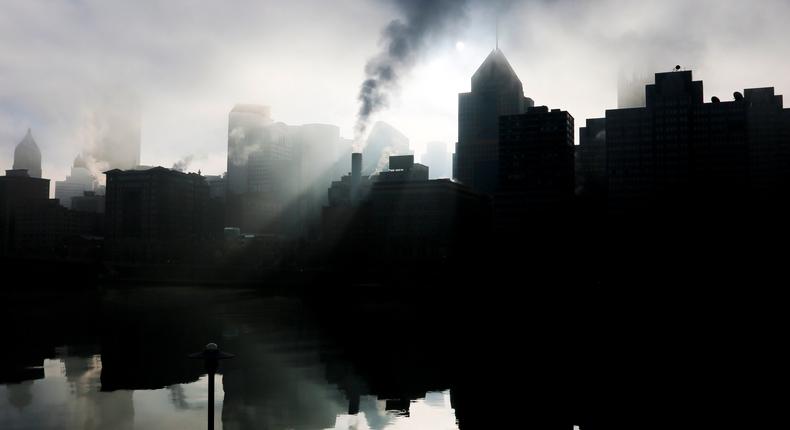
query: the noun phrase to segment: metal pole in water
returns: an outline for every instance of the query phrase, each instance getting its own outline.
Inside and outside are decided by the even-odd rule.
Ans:
[[[214,343],[210,343],[206,345],[204,350],[200,352],[189,354],[189,358],[204,360],[205,369],[208,375],[208,429],[213,430],[214,426],[214,407],[215,375],[218,369],[220,359],[230,359],[236,355],[219,350],[218,345]]]

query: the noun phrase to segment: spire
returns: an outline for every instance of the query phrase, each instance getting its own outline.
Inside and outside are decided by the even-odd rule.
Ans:
[[[495,21],[495,50],[498,50],[498,25],[499,17],[498,13],[497,13]]]

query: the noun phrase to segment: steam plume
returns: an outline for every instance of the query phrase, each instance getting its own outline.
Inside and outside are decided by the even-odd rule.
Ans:
[[[185,171],[192,162],[195,156],[191,155],[187,155],[180,160],[173,164],[172,169],[172,170],[181,171],[181,172]]]

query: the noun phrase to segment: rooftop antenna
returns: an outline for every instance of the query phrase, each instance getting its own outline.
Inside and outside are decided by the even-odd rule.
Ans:
[[[497,51],[498,49],[498,23],[499,15],[498,10],[496,15],[495,22],[495,47]]]

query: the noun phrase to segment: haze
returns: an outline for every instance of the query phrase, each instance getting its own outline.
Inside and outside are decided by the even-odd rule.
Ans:
[[[75,155],[92,145],[91,114],[107,99],[139,100],[142,113],[142,164],[168,166],[189,159],[188,169],[216,175],[226,171],[228,113],[236,102],[271,105],[273,119],[291,124],[324,123],[339,125],[344,136],[352,139],[359,110],[358,95],[368,61],[379,53],[382,28],[419,2],[343,0],[330,2],[305,0],[216,2],[168,1],[111,2],[90,0],[67,2],[2,2],[0,13],[0,162],[5,170],[11,166],[14,148],[30,126],[43,155],[43,177],[63,180]],[[694,78],[704,80],[706,99],[715,94],[726,100],[745,87],[775,86],[778,94],[790,94],[785,24],[790,18],[790,3],[782,0],[761,0],[759,10],[742,1],[607,1],[583,2],[559,1],[513,1],[491,6],[490,2],[468,1],[451,23],[429,38],[391,91],[388,105],[372,115],[374,120],[385,120],[407,135],[416,154],[422,154],[428,141],[443,141],[451,148],[457,138],[457,93],[469,91],[469,78],[495,44],[495,10],[500,10],[499,44],[524,83],[524,92],[538,104],[567,109],[576,119],[577,128],[588,118],[602,116],[605,109],[616,107],[616,85],[618,72],[650,73],[670,70],[676,63],[694,71]]]

